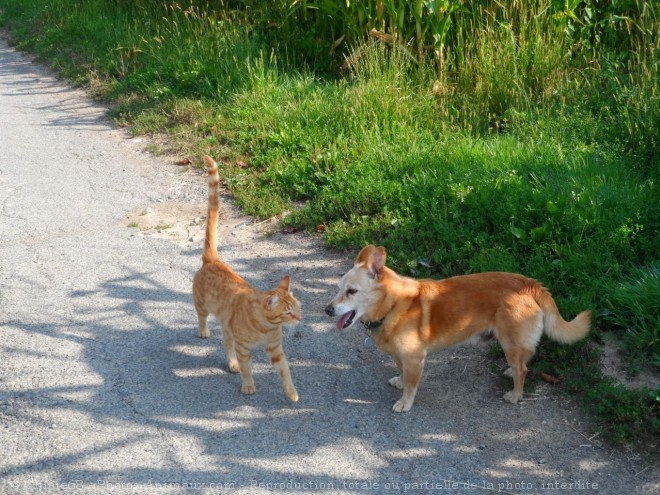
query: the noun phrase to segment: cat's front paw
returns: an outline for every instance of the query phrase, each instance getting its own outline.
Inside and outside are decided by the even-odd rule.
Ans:
[[[229,363],[229,368],[230,372],[234,373],[238,373],[240,372],[240,368],[239,364],[237,360],[230,360]]]
[[[299,396],[295,388],[291,387],[286,389],[286,394],[289,399],[293,402],[298,402],[299,398]]]
[[[254,384],[243,384],[241,390],[242,393],[247,395],[251,395],[255,393],[256,392],[256,388]]]

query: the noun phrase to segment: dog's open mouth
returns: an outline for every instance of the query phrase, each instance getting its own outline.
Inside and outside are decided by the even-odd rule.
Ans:
[[[339,330],[345,329],[351,325],[356,314],[356,312],[354,311],[349,311],[341,316],[339,320],[337,321],[336,325]]]

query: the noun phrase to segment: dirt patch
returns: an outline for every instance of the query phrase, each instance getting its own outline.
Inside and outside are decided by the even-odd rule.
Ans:
[[[127,214],[125,223],[130,228],[136,229],[136,235],[163,238],[179,243],[185,243],[203,239],[206,210],[204,205],[189,204],[180,202],[164,202],[162,203],[154,203],[147,207],[134,210]]]
[[[609,333],[604,335],[604,344],[602,350],[601,366],[604,374],[614,379],[619,383],[629,389],[637,389],[645,386],[652,389],[660,387],[660,381],[658,374],[649,369],[644,369],[634,376],[631,376],[627,371],[627,367],[621,346],[616,337]]]
[[[147,206],[127,212],[123,225],[136,230],[134,235],[166,239],[181,245],[202,245],[205,235],[207,212],[207,204],[199,202],[199,195],[206,195],[206,187],[205,175],[194,169],[189,169],[180,173],[166,201],[156,201]],[[268,236],[279,230],[278,218],[275,217],[264,221],[257,221],[252,217],[244,216],[233,203],[226,189],[220,188],[220,221],[218,225],[218,233],[220,237],[227,235],[238,236],[248,231]],[[205,191],[199,191],[202,187]]]

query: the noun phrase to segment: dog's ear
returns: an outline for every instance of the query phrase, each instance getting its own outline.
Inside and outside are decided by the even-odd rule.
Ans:
[[[362,249],[362,250],[356,259],[356,264],[363,264],[367,269],[372,277],[378,279],[381,277],[382,269],[385,265],[387,255],[384,247],[377,247],[373,245],[369,245]]]
[[[371,256],[371,263],[369,269],[371,275],[375,278],[380,279],[382,274],[382,269],[385,265],[387,255],[384,247],[380,246],[375,248]]]
[[[361,263],[365,265],[367,265],[369,261],[371,254],[372,250],[374,250],[376,246],[372,245],[368,245],[363,248],[358,255],[355,260],[356,265]]]

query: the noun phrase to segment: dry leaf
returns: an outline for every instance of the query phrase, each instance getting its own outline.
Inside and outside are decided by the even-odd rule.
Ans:
[[[554,376],[544,372],[541,375],[542,379],[546,382],[554,385],[560,383],[562,378]]]
[[[177,160],[179,161],[175,162],[176,164],[177,165],[181,166],[185,166],[192,165],[193,164],[192,160],[188,159]]]
[[[319,224],[316,229],[317,232],[320,233],[325,232],[326,229],[324,224]]]

